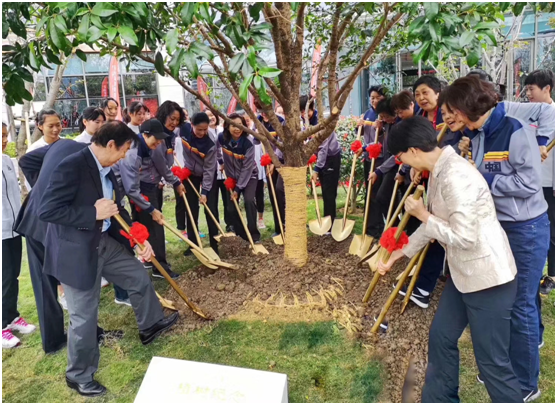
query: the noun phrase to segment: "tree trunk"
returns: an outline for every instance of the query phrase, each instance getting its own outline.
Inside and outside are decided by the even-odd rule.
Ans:
[[[8,120],[9,134],[13,142],[16,142],[17,138],[16,127],[14,118],[12,108],[6,104],[3,105],[6,107],[6,111]]]
[[[50,84],[49,91],[47,95],[45,105],[44,103],[43,109],[50,109],[54,108],[54,104],[56,100],[60,88],[63,75],[68,59],[66,58],[61,65],[57,65],[54,76]],[[39,130],[38,126],[35,126],[33,133],[31,137],[32,141],[33,142],[37,141],[42,135],[41,131]],[[60,56],[61,59],[64,56]]]
[[[307,242],[307,232],[306,228],[307,220],[306,177],[307,171],[307,167],[283,167],[278,169],[284,181],[286,202],[285,245],[284,255],[287,260],[298,267],[302,267],[306,264],[308,259]]]
[[[28,135],[26,122],[23,120],[30,115],[29,114],[31,107],[31,101],[24,100],[22,111],[22,119],[20,122],[20,129],[17,138],[16,147],[16,151],[18,159],[24,155],[29,145],[26,145],[27,135]],[[27,195],[28,191],[25,184],[25,178],[22,171],[19,169],[19,177],[21,189],[22,198],[24,199]],[[32,95],[33,91],[33,84],[29,82],[25,82],[25,87]]]
[[[346,201],[347,205],[348,203],[350,208],[349,213],[353,214],[355,213],[357,208],[357,204],[358,190],[355,181],[353,181],[351,193],[350,197],[350,201]]]

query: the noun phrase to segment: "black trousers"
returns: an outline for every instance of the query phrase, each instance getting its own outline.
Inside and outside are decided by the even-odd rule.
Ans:
[[[284,183],[282,178],[276,169],[274,170],[271,177],[267,176],[267,181],[269,196],[271,203],[275,228],[275,233],[280,234],[280,226],[278,217],[277,212],[277,208],[275,205],[273,197],[273,191],[271,188],[270,183],[272,180],[276,193],[276,198],[279,210],[279,212],[284,228],[285,224],[285,198]]]
[[[257,212],[261,214],[264,212],[265,205],[264,200],[264,188],[265,184],[264,180],[260,179],[259,179],[257,183],[256,196],[256,202]]]
[[[340,152],[338,155],[328,157],[323,169],[319,173],[319,180],[321,185],[323,202],[324,204],[324,216],[330,216],[333,222],[336,217],[336,199],[340,174],[341,158]]]
[[[175,208],[175,212],[177,228],[181,231],[185,231],[187,223],[187,214],[185,204],[182,197],[175,191],[175,202],[176,200]],[[186,179],[183,183],[185,187],[188,182]]]
[[[384,218],[387,216],[391,197],[394,187],[394,181],[396,174],[396,170],[392,170],[378,177],[371,189],[372,193],[368,215],[368,220],[366,226],[366,234],[371,236],[377,239],[381,237],[385,224]]]
[[[58,294],[57,288],[59,283],[57,279],[43,272],[45,249],[42,243],[30,237],[26,237],[26,242],[30,274],[35,298],[39,321],[43,350],[47,353],[56,352],[66,344],[66,336],[64,332],[64,316],[62,308],[57,300]]]
[[[547,211],[550,223],[550,243],[547,260],[548,264],[548,276],[555,277],[555,197],[553,188],[549,187],[544,187],[543,190],[545,199],[548,204],[548,211]]]
[[[247,220],[247,227],[254,242],[260,241],[260,233],[257,224],[257,211],[255,199],[255,195],[257,187],[257,179],[250,179],[245,189],[240,193],[244,198],[244,204]],[[238,212],[233,201],[229,201],[228,208],[230,214],[233,219],[233,225],[236,235],[247,241],[248,238],[243,226]],[[227,189],[227,196],[230,200],[230,193]]]
[[[17,309],[17,305],[19,289],[19,283],[18,279],[21,269],[22,247],[22,239],[20,235],[16,237],[2,240],[2,329],[4,329],[20,315]]]
[[[197,195],[191,185],[187,180],[185,183],[186,191],[186,196],[195,224],[199,232],[198,220],[200,203]],[[218,213],[218,187],[213,186],[207,197],[207,205],[217,220],[219,220]],[[214,237],[218,235],[218,228],[205,209],[205,216],[208,226],[210,238],[210,246],[218,253],[218,244]],[[202,176],[192,176],[190,178],[191,182],[197,191],[201,193]],[[187,226],[188,238],[195,243],[197,243],[195,232],[191,221],[187,221]],[[183,196],[178,198],[183,201]]]
[[[508,283],[477,292],[463,294],[457,290],[451,277],[447,282],[430,329],[429,341],[428,362],[422,396],[422,403],[442,403],[459,402],[459,359],[458,340],[469,323],[476,362],[492,402],[505,402],[510,403],[523,402],[520,385],[511,365],[509,354],[510,340],[510,317],[517,290],[517,280]]]
[[[227,194],[226,186],[224,184],[224,179],[220,180],[216,179],[212,187],[217,187],[217,207],[218,205],[218,196],[220,192],[221,197],[224,215],[224,220],[227,227],[233,226],[233,219],[228,209],[228,205],[232,203],[229,198]]]
[[[164,227],[153,220],[151,214],[145,211],[136,212],[139,222],[146,226],[149,232],[149,236],[148,240],[152,247],[157,259],[166,270],[170,270],[171,266],[167,261],[166,255],[165,236]],[[160,190],[158,189],[158,185],[141,182],[140,185],[140,192],[147,197],[152,205],[158,210],[162,211],[162,203]]]

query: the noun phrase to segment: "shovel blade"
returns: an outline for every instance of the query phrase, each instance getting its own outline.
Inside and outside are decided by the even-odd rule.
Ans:
[[[373,256],[368,260],[366,262],[368,265],[372,273],[374,273],[377,271],[379,256],[381,255],[377,254]]]
[[[313,220],[309,221],[309,228],[312,233],[321,236],[326,234],[331,228],[332,223],[330,215],[325,217],[321,218],[321,225],[318,220]]]
[[[268,250],[261,244],[254,244],[253,247],[252,252],[257,255],[258,254],[269,254]]]
[[[273,237],[272,238],[275,244],[278,245],[284,245],[284,241],[281,234],[280,236],[280,234]]]
[[[348,219],[344,222],[342,218],[334,220],[331,232],[334,239],[338,242],[343,241],[349,237],[353,229],[355,224],[355,220],[348,220]]]
[[[360,258],[364,257],[370,249],[371,246],[374,241],[374,238],[368,235],[364,235],[364,237],[359,250],[357,254]]]
[[[236,270],[238,267],[235,265],[221,261],[220,260],[218,261],[210,261],[210,264],[218,267],[221,268]]]
[[[206,256],[200,252],[194,249],[192,249],[192,252],[194,255],[202,264],[211,269],[218,269],[218,267],[210,263],[210,262]]]
[[[380,245],[378,244],[374,244],[369,251],[362,256],[360,261],[359,264],[360,264],[366,261],[372,257],[373,255],[377,253],[380,247]]]
[[[219,262],[220,260],[220,258],[212,248],[208,247],[204,248],[203,249],[203,250],[206,255],[210,260],[211,261]]]
[[[359,257],[359,253],[362,247],[362,245],[364,241],[364,236],[362,235],[355,235],[350,245],[349,249],[349,253],[353,255],[358,255]]]

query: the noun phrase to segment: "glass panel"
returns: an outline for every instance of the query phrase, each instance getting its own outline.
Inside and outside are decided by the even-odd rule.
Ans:
[[[62,119],[63,134],[68,134],[72,133],[79,132],[79,121],[78,119],[82,112],[87,106],[86,100],[57,100],[54,105],[55,110],[59,113]]]
[[[46,91],[45,80],[43,76],[42,75],[38,75],[34,85],[34,101],[46,101]]]
[[[148,62],[139,59],[131,62],[129,67],[129,72],[151,72],[155,70],[154,65]],[[127,68],[128,60],[120,60],[120,73],[124,73],[128,72]],[[154,54],[149,54],[150,56],[154,56]]]
[[[527,75],[530,71],[530,67],[532,55],[532,49],[533,41],[521,41],[515,43],[514,52],[513,75],[513,97],[515,101],[528,101],[526,94],[524,83]]]
[[[123,75],[124,87],[125,92],[126,96],[137,95],[153,95],[157,94],[156,76],[153,72],[153,74],[149,74]]]
[[[103,97],[103,86],[105,90],[105,94],[108,94],[108,76],[93,76],[87,75],[87,86],[88,94],[89,98],[94,97]]]
[[[105,55],[101,57],[99,54],[87,54],[87,60],[85,63],[85,73],[108,73],[110,64],[111,56],[109,55]]]
[[[69,60],[67,64],[63,74],[64,76],[81,75],[83,74],[83,64],[81,59],[74,55],[72,55]],[[50,70],[47,70],[47,75],[52,76],[55,74],[56,65],[48,63],[54,69]]]
[[[85,98],[85,92],[84,79],[82,75],[78,77],[63,77],[61,83],[57,98],[58,99],[66,99]],[[52,78],[47,78],[49,87],[51,86]]]

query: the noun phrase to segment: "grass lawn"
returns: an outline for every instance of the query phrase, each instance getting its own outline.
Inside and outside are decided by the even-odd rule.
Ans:
[[[359,342],[351,340],[331,322],[295,323],[250,322],[226,320],[188,334],[167,334],[148,346],[142,346],[138,338],[136,322],[131,308],[114,305],[112,288],[105,288],[102,292],[99,322],[105,329],[123,329],[126,333],[122,340],[108,343],[101,348],[100,366],[96,378],[108,388],[108,395],[89,402],[133,402],[150,360],[153,355],[287,373],[289,381],[289,402],[376,402],[381,396],[382,380],[385,376],[380,362],[369,356]],[[64,377],[66,358],[66,351],[47,356],[42,352],[39,332],[23,337],[20,349],[2,351],[2,402],[88,402],[66,387]],[[555,297],[553,293],[544,300],[545,346],[542,350],[540,385],[543,393],[541,402],[554,402],[555,374]],[[469,336],[465,334],[461,342],[462,353],[461,372],[461,399],[466,402],[489,402],[485,388],[475,382],[476,368]],[[20,280],[19,310],[30,323],[38,323],[25,252]],[[167,231],[168,254],[174,270],[181,273],[198,264],[194,258],[183,258],[184,244]],[[265,213],[266,230],[262,237],[270,237],[273,222],[271,208],[267,205]],[[174,201],[167,201],[163,211],[167,218],[174,219]],[[155,281],[155,288],[162,293],[170,287],[165,281]],[[314,204],[311,199],[308,203],[308,216],[315,219]],[[337,203],[340,208],[344,203],[344,193],[340,187]],[[199,224],[202,232],[208,231],[202,214]],[[353,217],[358,220],[354,232],[361,232],[361,217]]]

